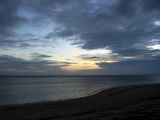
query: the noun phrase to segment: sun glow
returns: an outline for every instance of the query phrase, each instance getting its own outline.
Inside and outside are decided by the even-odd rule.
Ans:
[[[120,61],[118,61],[108,60],[104,62],[110,63],[118,62]]]
[[[102,69],[104,68],[100,68],[96,63],[104,62],[111,63],[115,62],[119,62],[120,61],[108,60],[104,60],[98,61],[94,60],[96,61],[90,60],[73,60],[69,61],[69,62],[73,62],[74,63],[68,66],[61,67],[61,69],[66,71],[73,72],[79,71],[82,70],[87,70],[98,69]],[[62,62],[68,62],[67,60],[65,61]]]

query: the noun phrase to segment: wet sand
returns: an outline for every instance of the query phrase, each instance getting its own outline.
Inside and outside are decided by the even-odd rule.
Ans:
[[[19,105],[5,106],[1,106],[0,109],[0,120],[143,120],[141,119],[150,120],[160,120],[160,84],[147,84],[145,85],[139,85],[119,87],[112,88],[105,90],[104,90],[97,94],[86,97],[76,99],[60,101],[52,102],[43,102],[28,104]]]

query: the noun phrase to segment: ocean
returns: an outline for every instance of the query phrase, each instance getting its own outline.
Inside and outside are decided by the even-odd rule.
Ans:
[[[31,103],[45,101],[53,101],[69,99],[77,98],[86,96],[97,93],[98,92],[104,89],[107,89],[113,87],[131,85],[147,84],[154,83],[160,83],[160,75],[110,75],[106,76],[49,76],[35,77],[37,76],[27,77],[18,77],[14,76],[10,77],[0,77],[0,106],[6,105],[17,104]]]

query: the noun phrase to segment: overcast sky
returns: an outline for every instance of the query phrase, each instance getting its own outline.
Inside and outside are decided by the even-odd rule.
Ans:
[[[0,0],[0,75],[105,75],[138,74],[160,74],[160,0]]]

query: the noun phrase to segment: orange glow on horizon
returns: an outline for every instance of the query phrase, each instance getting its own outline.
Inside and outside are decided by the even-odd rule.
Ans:
[[[100,69],[104,69],[100,67],[95,63],[105,62],[110,63],[118,62],[120,61],[108,60],[59,60],[57,61],[65,62],[69,62],[74,63],[69,65],[70,66],[61,67],[61,69],[67,71],[71,72],[75,72],[81,70],[87,70]]]
[[[119,62],[119,61],[107,60],[109,61],[105,61],[105,62],[110,63]]]

